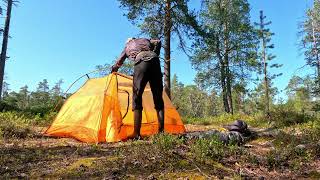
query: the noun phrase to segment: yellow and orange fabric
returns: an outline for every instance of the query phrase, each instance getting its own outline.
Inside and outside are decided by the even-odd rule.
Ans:
[[[133,132],[134,119],[131,105],[132,103],[132,77],[117,73],[114,73],[107,76],[100,78],[89,79],[84,85],[65,102],[51,126],[46,130],[44,134],[49,136],[64,137],[71,137],[81,141],[90,143],[107,142],[115,142],[127,139]],[[154,108],[153,100],[150,87],[147,84],[143,96],[143,114],[141,132],[142,137],[158,133],[158,121],[156,112]],[[174,134],[185,133],[185,128],[181,119],[178,113],[168,97],[164,92],[163,97],[165,105],[165,132]]]

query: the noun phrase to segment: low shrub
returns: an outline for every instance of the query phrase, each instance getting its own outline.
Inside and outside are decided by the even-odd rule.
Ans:
[[[191,146],[191,150],[196,159],[203,161],[207,159],[208,158],[219,160],[220,160],[224,157],[225,153],[225,145],[221,142],[217,136],[213,136],[212,138],[206,139],[199,139],[194,142]]]
[[[5,113],[0,113],[0,137],[3,138],[14,138],[12,137],[19,138],[25,138],[31,135],[32,133],[29,123],[31,122],[31,120],[25,117],[20,115],[19,113],[11,112],[3,112]]]
[[[0,100],[0,112],[9,111],[16,111],[19,109],[15,106],[10,104],[10,103]]]
[[[249,125],[254,124],[259,124],[260,122],[256,120],[256,118],[257,117],[244,114],[229,114],[225,113],[217,116],[201,117],[184,117],[183,120],[185,124],[205,125],[223,125],[228,124],[235,121],[236,120],[242,120],[246,121]]]
[[[298,137],[292,134],[289,134],[282,131],[280,131],[276,136],[274,141],[273,142],[274,145],[279,148],[290,145],[295,146],[293,145],[297,145],[299,144],[299,140]]]
[[[159,148],[163,150],[169,151],[168,150],[172,149],[177,146],[183,144],[183,142],[184,140],[177,136],[172,135],[164,133],[160,133],[152,137],[152,142]]]
[[[42,118],[44,117],[51,112],[53,108],[52,106],[42,105],[36,105],[38,106],[33,106],[28,108],[22,111],[31,115],[37,115],[41,117]]]
[[[285,127],[298,124],[306,123],[310,121],[313,121],[317,119],[314,115],[301,112],[295,110],[289,107],[283,106],[279,106],[275,108],[274,108],[271,113],[271,117],[270,117],[269,121],[274,123],[275,126],[279,128]]]
[[[212,124],[212,120],[211,118],[213,117],[187,117],[183,118],[184,123],[186,124],[201,125],[208,125]]]
[[[224,125],[232,122],[236,120],[243,120],[252,127],[259,127],[263,128],[270,127],[270,124],[278,128],[281,128],[293,125],[306,123],[308,122],[319,121],[320,117],[317,117],[317,114],[313,113],[298,112],[289,107],[282,105],[284,106],[280,106],[274,107],[270,113],[270,117],[268,117],[262,112],[250,115],[238,113],[239,114],[231,114],[225,113],[217,116],[201,117],[184,117],[182,118],[185,124],[204,125]]]
[[[307,163],[312,159],[312,155],[310,151],[306,149],[294,147],[290,145],[289,146],[281,148],[282,149],[276,149],[269,152],[266,156],[266,166],[270,169],[277,169],[285,167],[289,167],[293,169],[298,169],[303,163]]]
[[[289,166],[288,162],[288,158],[290,155],[291,154],[284,150],[278,151],[280,150],[273,150],[269,152],[268,153],[266,156],[266,166],[270,169],[281,168],[279,167]]]

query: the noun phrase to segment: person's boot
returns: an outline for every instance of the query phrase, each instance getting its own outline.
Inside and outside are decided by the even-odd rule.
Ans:
[[[160,110],[157,110],[157,114],[159,125],[159,130],[158,128],[159,132],[159,133],[163,133],[164,131],[164,109]]]
[[[141,138],[140,133],[141,126],[142,116],[142,110],[134,110],[134,133],[132,137],[130,138],[135,139],[137,140]]]

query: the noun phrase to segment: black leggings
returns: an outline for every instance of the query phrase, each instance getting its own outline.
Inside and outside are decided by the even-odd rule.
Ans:
[[[159,58],[153,58],[152,60],[148,61],[141,61],[134,66],[133,85],[132,110],[141,110],[143,109],[142,102],[142,95],[146,86],[147,82],[149,82],[153,97],[154,104],[156,110],[160,110],[164,109],[164,104],[162,96],[163,89],[162,76],[160,62]]]

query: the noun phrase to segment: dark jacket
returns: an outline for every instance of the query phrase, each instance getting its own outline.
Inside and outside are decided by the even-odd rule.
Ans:
[[[116,64],[119,68],[121,66],[126,58],[128,58],[136,63],[140,61],[141,60],[150,59],[154,57],[155,56],[159,56],[160,54],[161,45],[161,41],[152,39],[151,40],[144,38],[139,38],[137,39],[133,39],[126,43],[126,45],[120,56],[118,58],[116,62]]]

